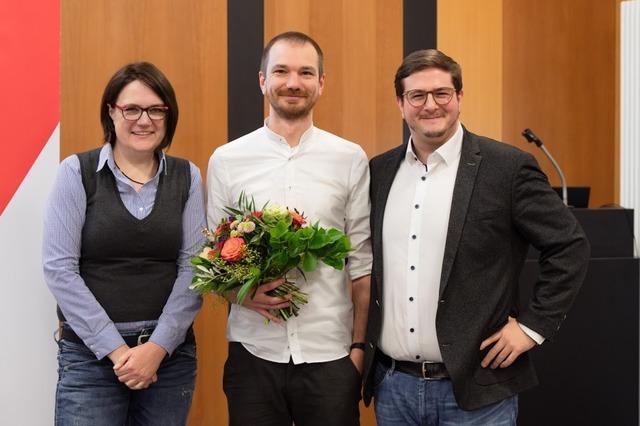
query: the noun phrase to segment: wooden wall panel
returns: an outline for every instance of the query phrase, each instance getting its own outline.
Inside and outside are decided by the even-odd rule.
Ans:
[[[502,136],[503,90],[502,37],[502,0],[487,0],[480,2],[473,0],[447,0],[438,2],[437,43],[439,49],[457,61],[462,68],[464,99],[463,97],[461,120],[471,131],[500,140]]]
[[[202,173],[206,174],[207,161],[214,148],[227,141],[226,0],[151,0],[125,1],[99,0],[88,2],[81,0],[62,0],[61,5],[61,62],[62,66],[61,117],[61,153],[63,158],[73,153],[100,146],[103,142],[99,118],[99,104],[104,87],[112,74],[125,63],[142,60],[153,62],[168,76],[176,92],[180,109],[180,117],[170,154],[188,158],[198,165]],[[196,321],[199,361],[197,386],[190,418],[190,425],[226,424],[226,402],[222,389],[222,369],[226,354],[226,340],[224,336],[226,309],[222,304],[214,307],[208,300]]]
[[[576,186],[585,185],[592,186],[590,206],[595,207],[616,201],[616,183],[618,178],[615,174],[617,145],[616,99],[616,41],[617,37],[616,14],[619,0],[542,0],[534,2],[526,0],[505,0],[504,5],[504,38],[503,135],[506,140],[521,147],[525,146],[520,134],[525,127],[531,127],[543,141],[563,168],[568,184]],[[534,146],[526,146],[536,157],[553,184],[559,184],[559,179],[546,158]]]
[[[314,122],[317,126],[360,144],[371,157],[401,143],[402,121],[395,102],[393,79],[397,67],[402,59],[402,1],[333,0],[322,2],[313,2],[309,0],[265,0],[265,42],[280,32],[295,30],[310,34],[321,46],[325,55],[325,66],[326,80],[324,92],[315,109]]]

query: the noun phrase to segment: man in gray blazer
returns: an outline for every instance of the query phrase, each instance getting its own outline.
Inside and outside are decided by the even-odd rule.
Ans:
[[[460,65],[438,50],[421,50],[407,56],[396,73],[395,84],[398,106],[412,134],[408,142],[371,160],[372,241],[374,254],[365,369],[364,403],[374,400],[378,425],[444,424],[461,425],[516,425],[517,393],[538,383],[528,351],[545,340],[554,338],[585,277],[590,245],[573,215],[562,203],[531,155],[508,145],[473,134],[460,124],[459,117],[463,96]],[[517,306],[519,278],[529,243],[540,251],[540,273],[528,304],[521,309]]]

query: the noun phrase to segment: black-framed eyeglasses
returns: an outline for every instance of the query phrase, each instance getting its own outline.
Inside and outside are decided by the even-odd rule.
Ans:
[[[427,102],[429,94],[431,94],[435,103],[441,106],[447,105],[451,100],[456,91],[454,88],[443,87],[445,88],[439,88],[432,91],[426,91],[418,89],[410,90],[404,93],[403,96],[409,103],[412,107],[423,107]]]
[[[135,121],[139,120],[144,112],[146,112],[150,120],[162,120],[166,118],[168,112],[169,106],[161,106],[157,105],[144,108],[137,105],[128,105],[122,106],[115,104],[113,105],[120,110],[122,114],[124,119],[130,121]]]

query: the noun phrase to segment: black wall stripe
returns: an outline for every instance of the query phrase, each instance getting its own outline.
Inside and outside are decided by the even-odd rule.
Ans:
[[[414,51],[424,49],[437,48],[437,0],[404,0],[403,5],[403,57]],[[404,141],[408,140],[410,133],[405,123],[403,134]]]
[[[228,98],[228,136],[229,142],[262,126],[263,120],[263,97],[258,84],[258,74],[263,44],[264,27],[263,22],[263,0],[227,0],[228,47]]]

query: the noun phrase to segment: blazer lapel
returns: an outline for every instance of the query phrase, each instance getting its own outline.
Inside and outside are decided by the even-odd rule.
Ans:
[[[461,156],[455,183],[452,201],[443,261],[439,295],[442,296],[447,285],[448,281],[456,255],[461,235],[466,218],[469,204],[475,183],[476,178],[482,158],[480,154],[478,145],[473,135],[464,129],[463,143],[461,149]]]
[[[376,258],[374,263],[377,268],[374,272],[379,279],[376,280],[377,294],[382,298],[382,275],[383,271],[382,252],[382,237],[384,214],[389,193],[399,167],[406,153],[407,143],[405,143],[389,153],[383,164],[378,168],[379,172],[379,176],[374,193],[375,210],[373,212],[374,217],[372,233],[373,250]]]

